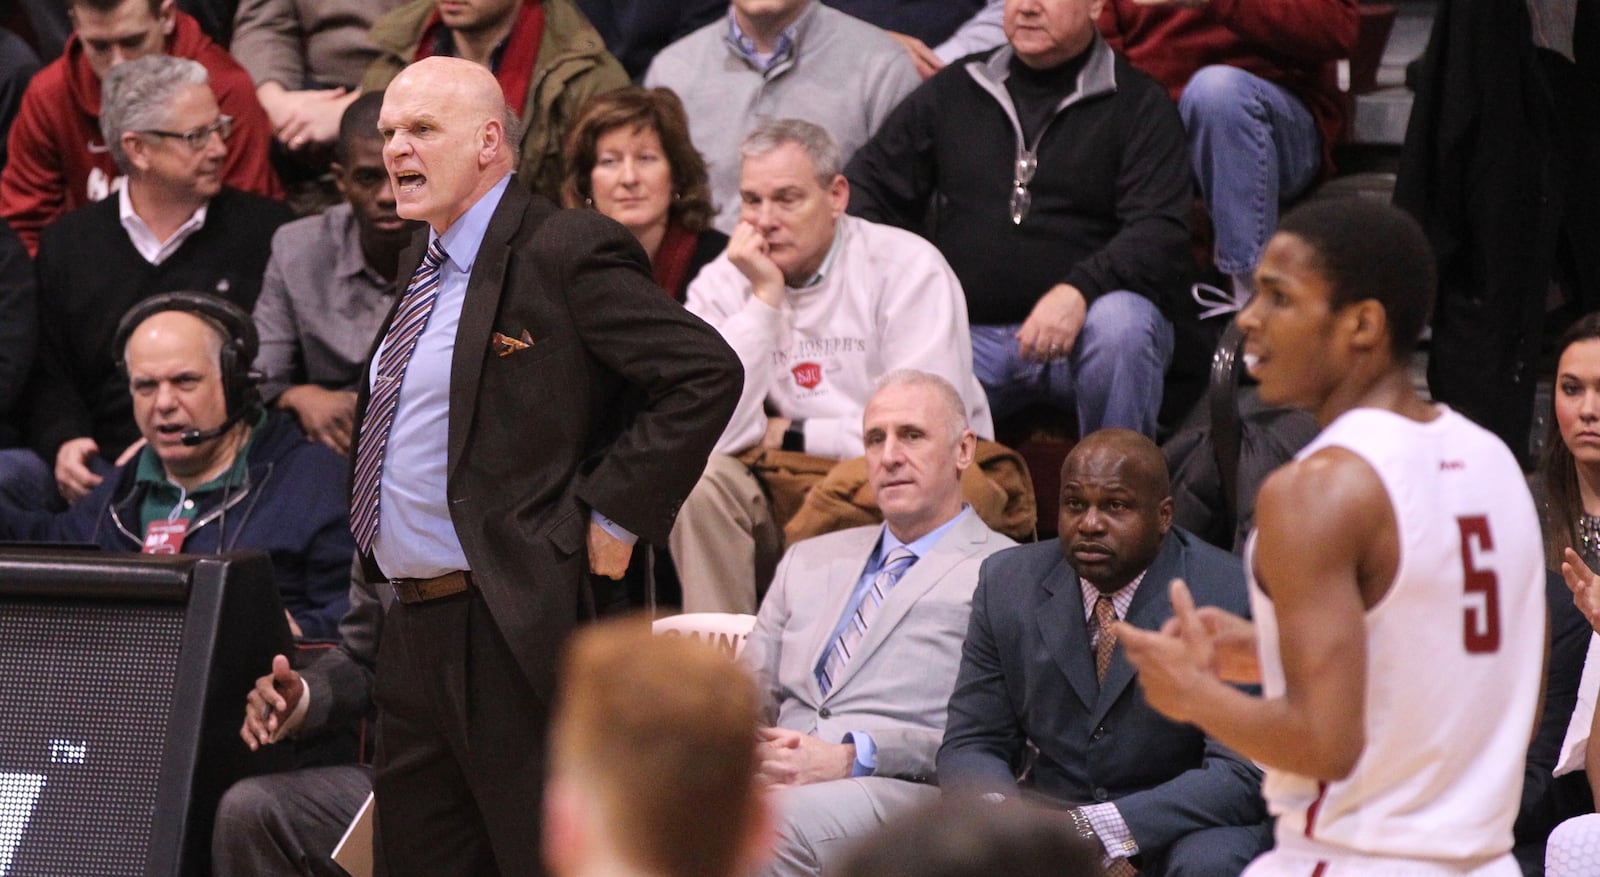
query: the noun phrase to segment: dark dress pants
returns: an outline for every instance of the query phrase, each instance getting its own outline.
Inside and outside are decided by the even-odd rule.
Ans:
[[[379,710],[375,785],[377,874],[389,877],[541,876],[541,809],[549,696],[531,686],[499,631],[480,592],[475,590],[417,605],[395,603],[388,613],[379,652],[375,699]],[[556,660],[560,643],[550,644],[550,660]]]

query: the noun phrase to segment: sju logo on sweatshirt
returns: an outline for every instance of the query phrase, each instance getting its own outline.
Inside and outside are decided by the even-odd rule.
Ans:
[[[815,362],[804,362],[794,365],[790,370],[796,383],[801,387],[808,390],[813,389],[821,383],[823,371],[821,365]]]

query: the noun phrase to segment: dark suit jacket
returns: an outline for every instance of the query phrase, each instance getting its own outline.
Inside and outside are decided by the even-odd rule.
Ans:
[[[312,692],[311,701],[298,735],[309,737],[317,735],[330,728],[351,723],[372,712],[371,690],[382,626],[384,607],[375,587],[365,579],[358,565],[352,572],[349,594],[349,608],[339,623],[339,643],[316,658],[300,671],[306,686]]]
[[[1175,724],[1148,707],[1120,646],[1114,653],[1104,687],[1097,686],[1078,577],[1061,553],[1058,539],[997,552],[983,564],[936,770],[946,791],[1016,793],[1015,769],[1030,739],[1040,750],[1030,776],[1034,788],[1049,799],[1071,805],[1114,801],[1144,855],[1157,855],[1183,835],[1210,826],[1259,824],[1267,818],[1259,791],[1261,773],[1250,763],[1188,725]],[[1166,588],[1172,577],[1183,577],[1199,602],[1247,616],[1247,598],[1240,560],[1175,527],[1168,534],[1127,610],[1128,623],[1155,630],[1171,615]]]
[[[592,211],[561,210],[512,180],[492,217],[469,281],[453,353],[448,434],[447,495],[455,530],[492,616],[536,691],[554,691],[556,655],[576,619],[591,613],[585,544],[592,508],[650,543],[665,544],[677,510],[694,485],[741,392],[742,371],[738,359],[716,331],[681,308],[653,284],[645,251],[624,227]],[[494,332],[519,339],[526,330],[533,346],[502,357],[490,348]],[[410,277],[426,251],[426,234],[421,232],[399,262],[400,277]],[[368,387],[363,382],[359,410],[364,416]]]

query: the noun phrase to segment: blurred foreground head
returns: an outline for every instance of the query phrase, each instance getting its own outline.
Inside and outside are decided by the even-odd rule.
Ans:
[[[968,797],[948,797],[931,806],[890,822],[880,831],[864,840],[846,860],[835,877],[1096,877],[1104,876],[1100,852],[1075,835],[1065,812],[1040,809],[1015,800],[992,804]]]
[[[752,680],[727,655],[694,639],[652,636],[648,622],[638,617],[581,628],[568,648],[552,732],[550,781],[546,790],[545,848],[551,872],[562,877],[598,874],[648,874],[669,877],[730,877],[747,872],[770,848],[770,825],[756,777],[756,692]]]

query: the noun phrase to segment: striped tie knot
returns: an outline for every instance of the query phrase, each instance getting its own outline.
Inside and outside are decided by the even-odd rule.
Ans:
[[[419,274],[425,268],[433,270],[439,269],[448,256],[442,246],[442,240],[436,237],[431,243],[418,270]]]
[[[888,575],[892,580],[890,586],[900,578],[917,557],[910,549],[904,546],[899,546],[893,550],[886,556],[878,574],[879,580]]]

